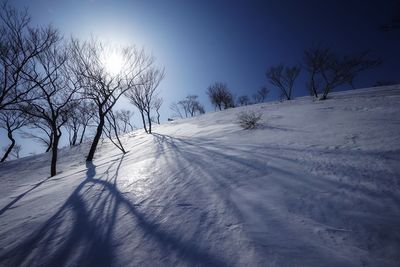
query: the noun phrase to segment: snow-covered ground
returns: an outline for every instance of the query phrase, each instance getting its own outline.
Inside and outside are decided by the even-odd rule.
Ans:
[[[313,101],[308,97],[286,102],[268,103],[211,113],[196,118],[177,121],[156,127],[152,136],[138,131],[122,138],[129,152],[123,157],[117,149],[106,141],[100,148],[93,164],[86,164],[84,158],[88,145],[60,151],[59,175],[48,179],[50,154],[43,154],[5,163],[0,166],[0,266],[7,266],[400,266],[400,85],[351,91],[333,94],[331,99],[324,101]],[[237,113],[246,109],[254,109],[263,113],[262,124],[257,130],[242,130],[236,122]]]

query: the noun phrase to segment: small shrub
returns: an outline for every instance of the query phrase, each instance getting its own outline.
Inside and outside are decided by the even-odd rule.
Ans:
[[[260,112],[250,111],[243,111],[238,114],[237,119],[240,126],[245,129],[253,129],[259,126],[259,122],[261,119],[262,115]]]

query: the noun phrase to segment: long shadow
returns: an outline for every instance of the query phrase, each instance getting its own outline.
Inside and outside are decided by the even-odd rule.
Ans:
[[[162,229],[160,224],[149,220],[146,215],[138,210],[117,188],[117,180],[123,157],[118,161],[113,162],[106,170],[103,178],[96,178],[96,166],[88,162],[86,177],[75,189],[58,211],[29,236],[12,248],[0,254],[0,265],[11,266],[63,266],[67,264],[78,264],[82,266],[110,266],[117,265],[118,259],[115,254],[116,242],[112,237],[118,221],[118,212],[123,208],[128,211],[131,221],[132,230],[136,224],[154,244],[163,252],[170,251],[178,255],[179,259],[191,266],[199,265],[210,266],[229,266],[223,259],[200,249],[195,243],[184,241],[180,238],[179,233],[171,233]],[[122,227],[129,227],[127,224]]]
[[[145,233],[148,242],[155,245],[158,250],[177,254],[179,259],[191,266],[201,265],[208,266],[228,266],[230,261],[201,249],[194,241],[184,241],[178,232],[172,232],[164,230],[159,222],[150,219],[148,214],[141,211],[123,194],[118,190],[117,181],[124,156],[118,160],[113,161],[100,176],[97,172],[99,167],[91,163],[87,163],[86,178],[74,190],[57,212],[41,225],[29,236],[10,249],[2,250],[0,254],[0,265],[9,266],[62,266],[68,264],[78,264],[82,266],[112,266],[118,264],[118,258],[116,249],[118,245],[114,235],[120,218],[118,214],[124,211],[128,211],[129,223],[127,231],[136,226]],[[156,150],[156,160],[163,157],[172,164],[190,164],[203,172],[203,175],[210,178],[218,188],[221,200],[232,206],[236,216],[240,216],[240,211],[235,208],[226,190],[237,181],[228,179],[224,175],[224,170],[218,170],[211,165],[214,159],[225,159],[228,164],[227,168],[240,169],[244,167],[251,169],[258,175],[266,175],[271,167],[260,167],[263,159],[258,159],[254,162],[254,157],[248,157],[252,160],[246,160],[246,153],[250,155],[251,151],[222,145],[212,140],[203,139],[194,141],[165,135],[154,134]],[[328,181],[311,181],[312,179],[293,181],[289,179],[277,181],[295,193],[298,185],[309,188],[311,192],[319,189],[323,183],[330,183],[336,189],[338,184]],[[262,157],[278,157],[280,153],[270,153],[266,151]],[[220,151],[234,151],[235,155],[224,154]],[[294,161],[294,159],[281,156],[283,160]],[[167,150],[172,152],[174,156],[166,155]],[[283,172],[286,170],[276,169],[275,171]],[[288,172],[287,177],[294,175]],[[25,194],[29,193],[33,189],[28,190]],[[273,151],[272,147],[266,150]]]
[[[205,186],[209,186],[211,191],[207,193],[219,196],[217,200],[223,206],[221,210],[226,210],[226,217],[228,217],[236,223],[241,224],[246,228],[246,223],[250,222],[255,218],[245,219],[247,212],[243,210],[244,206],[239,207],[237,201],[247,200],[242,198],[235,189],[242,182],[248,183],[248,180],[257,177],[261,177],[255,181],[264,183],[272,180],[262,178],[270,173],[271,167],[266,164],[265,157],[255,159],[251,152],[233,147],[224,146],[212,140],[198,140],[179,138],[166,135],[154,134],[158,151],[171,149],[173,156],[169,155],[165,158],[171,164],[180,166],[179,169],[188,164],[195,170],[196,176],[201,178],[198,182]],[[246,239],[242,239],[241,242],[249,242],[250,246],[256,248],[261,260],[268,262],[268,250],[258,245],[261,241],[259,235],[268,231],[270,225],[265,225],[264,229],[256,229],[261,232],[255,236],[254,233],[245,231]],[[251,206],[247,206],[262,218],[279,216],[274,209],[270,209],[268,205],[262,205],[262,203],[251,202]],[[280,232],[283,237],[296,235],[293,229],[289,228],[290,222],[281,221],[279,226],[275,226],[274,231]],[[309,240],[303,239],[298,239],[295,243],[299,246],[310,247]],[[281,169],[275,169],[276,172],[291,177],[297,177],[292,172]],[[290,184],[291,181],[280,181],[276,180],[277,184],[284,188],[285,184]],[[313,247],[315,253],[322,254],[323,247]],[[316,188],[321,185],[310,183],[308,189]],[[296,189],[291,192],[295,194],[301,193]],[[261,202],[269,200],[267,199],[260,199]],[[163,142],[166,147],[162,147]],[[246,172],[250,169],[250,173]]]
[[[241,168],[254,170],[254,174],[261,176],[267,175],[269,171],[282,174],[278,178],[270,175],[267,181],[272,182],[280,186],[292,195],[290,199],[305,199],[297,203],[288,203],[286,207],[298,206],[290,212],[299,213],[300,216],[305,216],[318,223],[329,225],[340,229],[343,222],[355,232],[363,232],[368,235],[356,235],[354,236],[362,247],[367,243],[379,242],[388,243],[400,241],[398,237],[386,235],[387,229],[393,229],[399,219],[394,218],[383,225],[378,216],[374,222],[361,221],[357,214],[346,213],[342,212],[358,206],[363,209],[367,208],[371,214],[382,210],[382,200],[391,201],[398,207],[396,212],[400,212],[400,197],[393,192],[376,192],[361,182],[359,186],[354,186],[349,181],[324,178],[317,174],[308,174],[305,168],[302,179],[296,179],[299,175],[283,168],[278,165],[267,165],[265,160],[278,158],[282,161],[299,166],[307,166],[307,159],[296,158],[294,152],[305,153],[304,149],[285,147],[263,147],[257,151],[258,158],[251,156],[253,150],[229,146],[210,140],[188,139],[153,133],[158,153],[170,149],[175,155],[169,159],[171,164],[190,164],[203,172],[201,176],[210,177],[210,181],[215,183],[221,192],[221,200],[226,201],[228,206],[232,204],[228,191],[231,186],[240,181],[227,177],[231,171],[235,172]],[[363,156],[383,158],[389,160],[398,160],[398,150],[385,154],[373,152],[354,151],[354,157]],[[364,181],[368,178],[360,171],[351,166],[347,166],[344,162],[336,166],[344,173],[349,172],[349,176],[356,176]],[[349,155],[350,151],[329,151],[308,149],[310,153],[323,154],[333,154],[329,157]],[[372,170],[368,173],[373,178],[377,180],[388,173]],[[218,164],[214,164],[220,159],[224,159],[225,165],[223,169],[218,169]],[[319,192],[329,189],[329,194],[320,196]],[[385,217],[385,212],[379,212],[379,216]],[[305,203],[311,207],[302,207]],[[245,177],[246,173],[242,173],[241,177]],[[266,168],[262,167],[263,160]],[[260,211],[262,207],[254,209]],[[365,240],[368,236],[371,240]]]
[[[80,192],[89,182],[93,180],[96,173],[94,165],[87,165],[87,178],[81,183],[76,188],[59,210],[31,235],[18,245],[3,254],[0,258],[0,262],[6,262],[6,265],[13,266],[27,265],[28,266],[60,266],[65,265],[67,259],[73,256],[74,250],[86,240],[81,252],[77,252],[83,255],[87,254],[85,258],[81,256],[80,262],[88,266],[93,266],[100,264],[99,266],[107,266],[110,261],[111,256],[110,254],[111,250],[107,249],[109,244],[105,243],[95,225],[91,225],[90,219],[90,212],[87,207],[86,203]],[[54,238],[65,231],[66,223],[72,221],[72,228],[69,232],[64,241],[53,252]],[[96,255],[90,252],[96,252]]]
[[[49,177],[41,181],[33,186],[28,190],[14,198],[14,199],[0,210],[0,216],[9,209],[13,207],[12,206],[26,195],[32,191],[40,186],[51,178],[52,177]]]
[[[179,154],[179,158],[183,158],[188,155],[193,155],[197,159],[191,161],[195,164],[200,159],[199,155],[208,155],[209,158],[213,156],[225,158],[240,166],[243,165],[250,168],[259,169],[260,173],[264,172],[266,175],[267,169],[259,168],[260,164],[256,161],[260,161],[260,157],[254,161],[247,161],[242,158],[221,153],[220,151],[232,151],[243,156],[250,154],[249,151],[230,146],[223,145],[215,141],[205,139],[203,140],[198,139],[189,141],[185,139],[166,135],[154,134],[157,146],[160,147],[157,154],[161,154],[166,149],[162,147],[162,143],[166,144]],[[265,146],[252,148],[252,151],[257,148],[257,153],[263,158],[274,158],[283,160],[289,162],[295,162],[301,165],[306,165],[310,163],[310,159],[305,159],[286,156],[295,153],[314,153],[319,159],[320,155],[347,156],[351,155],[355,157],[360,157],[364,156],[382,158],[386,160],[400,160],[400,151],[397,150],[388,152],[360,151],[336,150],[329,151],[320,149],[281,147]],[[380,177],[380,183],[392,183],[392,186],[400,186],[400,181],[388,178],[394,178],[394,175],[389,175],[381,171],[370,169],[369,172],[372,177]],[[337,168],[340,172],[349,175],[360,173],[360,171],[354,167],[343,162],[337,162]],[[339,183],[327,180],[321,181],[321,179],[312,181],[307,178],[307,183],[330,183],[331,186],[338,186],[342,189],[349,185],[343,180]],[[353,189],[363,194],[376,197],[382,196],[366,187],[358,187]],[[392,192],[386,192],[384,197],[389,197],[398,205],[400,205],[400,196]],[[193,150],[182,151],[183,144],[193,147]],[[362,180],[366,181],[367,177],[362,174]],[[273,169],[269,165],[268,169]],[[279,169],[281,172],[286,170]],[[206,148],[213,147],[214,149]]]

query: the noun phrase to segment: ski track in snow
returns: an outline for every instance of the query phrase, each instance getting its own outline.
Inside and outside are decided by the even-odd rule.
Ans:
[[[102,144],[93,163],[85,163],[84,154],[88,149],[88,144],[60,150],[59,175],[48,178],[50,154],[43,154],[5,163],[0,168],[0,266],[400,266],[400,121],[398,117],[400,109],[400,85],[336,93],[327,101],[313,101],[307,97],[288,102],[276,102],[238,108],[156,126],[153,135],[146,135],[140,131],[124,136],[123,141],[129,153],[123,155],[107,141]],[[241,130],[235,121],[237,113],[245,109],[254,109],[263,112],[263,125],[252,131]]]

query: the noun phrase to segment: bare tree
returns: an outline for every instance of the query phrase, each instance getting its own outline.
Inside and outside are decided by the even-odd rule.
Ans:
[[[13,148],[11,154],[15,157],[13,158],[19,159],[20,157],[20,153],[22,149],[22,146],[18,144],[16,144]]]
[[[69,142],[70,146],[74,146],[79,143],[80,144],[82,143],[86,132],[86,128],[87,128],[90,122],[95,115],[96,109],[94,103],[90,102],[85,99],[81,99],[80,101],[75,101],[70,103],[70,109],[76,111],[71,113],[68,117],[68,121],[64,126],[67,131],[69,138]],[[78,138],[79,134],[80,136],[79,141]]]
[[[2,110],[0,113],[0,128],[4,128],[7,132],[7,136],[11,142],[9,146],[5,150],[5,152],[0,161],[0,162],[4,162],[8,157],[13,150],[16,144],[16,142],[14,138],[14,132],[24,126],[25,126],[29,118],[26,116],[21,112],[10,110]]]
[[[205,112],[204,107],[198,100],[198,96],[196,95],[188,95],[185,99],[181,100],[177,103],[173,103],[170,105],[170,109],[174,112],[173,116],[183,118],[193,117],[200,114],[204,114]]]
[[[179,103],[174,102],[170,104],[170,110],[173,112],[172,117],[175,117],[184,118],[183,113],[181,112],[183,112],[178,104]]]
[[[188,95],[185,99],[178,102],[178,104],[181,108],[183,111],[185,115],[185,117],[192,117],[199,114],[204,114],[205,112],[203,105],[198,101],[198,96],[196,95]]]
[[[67,122],[63,125],[66,130],[68,134],[69,144],[70,146],[74,146],[77,144],[78,136],[79,131],[81,126],[81,117],[80,119],[81,114],[78,112],[71,112],[68,117]],[[69,105],[68,109],[77,111],[79,106],[79,101],[74,101],[69,104]]]
[[[0,96],[0,110],[4,109],[11,105],[30,97],[30,93],[33,87],[26,84],[26,80],[22,79],[25,74],[30,72],[32,62],[34,58],[45,51],[58,40],[58,36],[56,31],[50,27],[42,28],[34,28],[30,26],[31,18],[26,11],[20,12],[8,5],[4,0],[0,5]]]
[[[151,111],[154,105],[154,100],[157,99],[156,90],[161,82],[165,76],[165,70],[153,67],[139,75],[140,82],[135,85],[131,87],[131,89],[126,91],[125,94],[133,105],[135,105],[139,111],[141,115],[143,125],[145,132],[151,134],[152,130]]]
[[[367,59],[368,52],[364,52],[357,56],[349,57],[340,57],[331,52],[329,49],[317,48],[305,51],[305,56],[304,58],[307,69],[310,74],[310,79],[307,85],[311,95],[318,98],[321,93],[323,95],[319,98],[322,100],[326,99],[329,93],[334,89],[341,85],[348,84],[354,88],[354,81],[357,76],[360,73],[364,71],[375,67],[381,64],[381,60],[377,59]]]
[[[206,92],[209,97],[210,100],[213,105],[220,110],[234,107],[234,99],[232,94],[228,88],[227,84],[226,83],[216,82],[208,87],[207,92]]]
[[[21,135],[22,135],[23,138],[29,138],[34,140],[40,144],[46,147],[45,153],[46,152],[47,153],[51,149],[53,141],[53,135],[52,131],[48,127],[46,121],[44,121],[38,118],[34,117],[29,119],[27,126],[31,126],[30,127],[29,131],[22,131]],[[44,136],[40,134],[35,132],[35,130],[40,130],[40,132],[44,133],[45,137]]]
[[[283,97],[284,97],[288,100],[292,99],[293,86],[296,79],[300,73],[301,70],[299,66],[285,67],[282,65],[277,65],[279,66],[271,67],[267,70],[266,75],[270,83],[272,84],[280,90]]]
[[[85,98],[84,100],[79,102],[80,103],[77,110],[80,115],[80,121],[79,121],[82,126],[82,130],[79,142],[79,144],[82,144],[86,131],[86,130],[96,113],[96,106],[93,102],[87,101]]]
[[[256,94],[253,95],[254,102],[257,103],[263,103],[266,99],[268,95],[269,91],[266,87],[263,87],[257,91]]]
[[[159,112],[161,107],[163,103],[163,98],[159,96],[155,97],[153,104],[153,108],[156,112],[157,116],[156,119],[157,117],[157,123],[160,124],[160,112]]]
[[[126,133],[134,130],[134,126],[132,125],[131,120],[134,114],[132,111],[124,109],[120,109],[122,110],[117,111],[115,115],[116,118],[120,125],[120,129],[121,133]]]
[[[119,136],[122,132],[122,127],[124,127],[120,124],[123,123],[121,119],[121,117],[115,115],[112,109],[111,111],[107,113],[106,118],[106,122],[103,129],[104,133],[115,146],[119,149],[120,149],[123,154],[127,153],[125,149],[124,148]]]
[[[152,65],[154,61],[153,57],[147,55],[143,50],[139,50],[133,46],[115,49],[115,52],[120,56],[122,61],[120,70],[116,73],[109,71],[106,66],[107,62],[103,58],[110,53],[110,47],[92,39],[91,41],[82,43],[75,39],[72,42],[72,58],[74,63],[72,66],[76,75],[80,78],[82,86],[84,90],[85,97],[89,99],[95,103],[97,110],[98,122],[96,132],[88,154],[86,160],[92,161],[99,141],[103,132],[106,115],[110,112],[122,95],[129,90],[140,84],[141,79],[138,78]]]
[[[238,97],[238,101],[237,101],[240,106],[244,106],[252,104],[251,103],[249,97],[245,95]]]
[[[61,42],[60,38],[59,41],[51,46],[43,53],[36,56],[32,69],[32,73],[28,74],[29,80],[35,87],[35,99],[21,104],[20,107],[24,112],[43,121],[52,134],[52,155],[50,173],[51,177],[57,174],[57,170],[58,145],[62,134],[61,128],[66,123],[71,112],[71,103],[74,99],[74,95],[78,89],[77,81],[71,80],[71,76],[66,67],[66,62],[69,57],[66,47]]]

